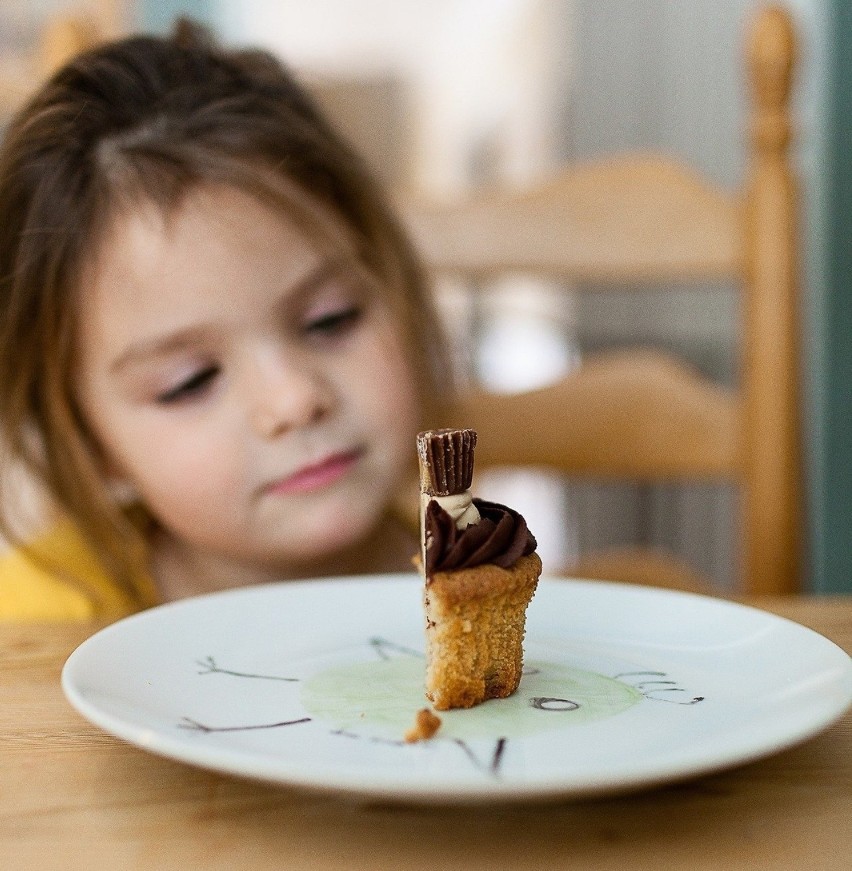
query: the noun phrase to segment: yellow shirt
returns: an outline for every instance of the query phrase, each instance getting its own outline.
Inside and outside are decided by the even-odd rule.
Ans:
[[[34,546],[68,571],[68,581],[30,559],[19,549],[12,549],[0,555],[0,621],[33,622],[107,621],[120,618],[157,602],[157,594],[152,580],[146,574],[139,579],[139,598],[132,597],[118,585],[104,569],[90,546],[71,522],[62,520],[38,538]],[[69,579],[80,579],[79,587]]]

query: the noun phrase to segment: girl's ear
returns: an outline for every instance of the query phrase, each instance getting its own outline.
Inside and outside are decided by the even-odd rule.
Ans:
[[[110,476],[107,480],[107,488],[112,498],[117,505],[121,507],[126,507],[140,502],[140,495],[137,489],[133,483],[125,478],[114,476]]]
[[[108,493],[115,504],[123,509],[141,501],[140,495],[135,485],[126,475],[120,464],[105,455],[100,449],[96,447],[98,458],[99,470]]]

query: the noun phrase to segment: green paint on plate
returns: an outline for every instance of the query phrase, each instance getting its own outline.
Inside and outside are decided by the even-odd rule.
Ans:
[[[514,738],[545,731],[558,730],[614,716],[643,699],[640,691],[617,680],[592,672],[547,662],[529,662],[519,688],[510,698],[488,701],[471,709],[439,712],[442,722],[441,735],[447,738],[470,739],[499,737]],[[315,719],[326,721],[340,729],[368,737],[400,738],[413,724],[416,711],[428,705],[423,689],[424,661],[419,657],[403,655],[397,657],[337,666],[318,673],[307,681],[302,690],[302,704]]]

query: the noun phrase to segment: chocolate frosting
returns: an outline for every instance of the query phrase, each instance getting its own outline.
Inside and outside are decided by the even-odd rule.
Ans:
[[[480,521],[462,530],[458,529],[453,519],[436,500],[430,500],[425,511],[426,554],[426,578],[435,572],[467,568],[489,563],[505,568],[511,568],[520,557],[532,553],[537,547],[536,540],[529,530],[523,517],[516,511],[503,505],[475,498],[473,502],[481,516]]]

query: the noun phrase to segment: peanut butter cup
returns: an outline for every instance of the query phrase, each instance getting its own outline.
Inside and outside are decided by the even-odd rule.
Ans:
[[[417,446],[420,468],[421,490],[429,495],[444,496],[460,493],[470,488],[472,481],[475,448],[477,436],[473,429],[441,429],[418,433]]]

